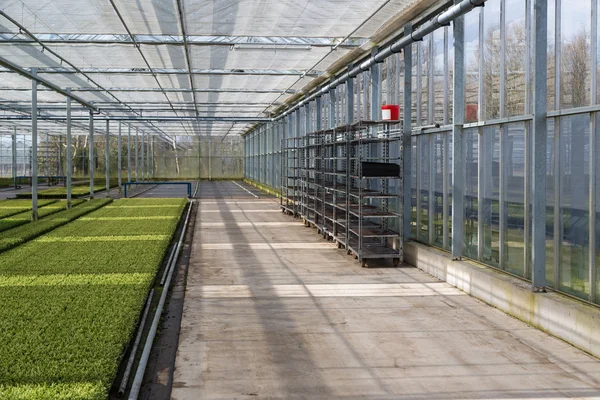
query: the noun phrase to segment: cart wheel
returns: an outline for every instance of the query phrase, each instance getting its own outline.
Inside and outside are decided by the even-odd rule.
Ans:
[[[339,241],[337,244],[337,248],[340,249],[342,248],[342,245]]]
[[[347,250],[347,255],[351,255],[352,254],[351,250]]]
[[[393,267],[398,267],[400,263],[400,259],[398,258],[394,258],[393,261]]]
[[[358,259],[359,258],[358,255],[355,254],[354,257],[354,259]]]
[[[367,260],[365,259],[364,258],[361,262],[361,267],[363,268],[367,268]]]

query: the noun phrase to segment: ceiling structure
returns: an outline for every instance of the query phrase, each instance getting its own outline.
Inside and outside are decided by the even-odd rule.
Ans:
[[[61,133],[65,131],[66,105],[65,95],[55,91],[70,88],[70,92],[77,100],[72,101],[73,134],[88,134],[89,105],[95,108],[95,117],[122,122],[147,133],[170,137],[177,135],[222,135],[241,134],[255,123],[269,120],[274,110],[324,72],[334,62],[366,42],[386,21],[418,0],[176,0],[4,0],[0,13],[0,134],[12,133],[15,127],[23,134],[31,129],[31,77],[34,73],[44,84],[38,86],[38,130]],[[106,124],[95,122],[95,130],[102,131]]]

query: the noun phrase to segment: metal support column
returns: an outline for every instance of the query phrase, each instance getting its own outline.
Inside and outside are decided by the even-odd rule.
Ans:
[[[465,54],[464,15],[456,17],[453,24],[454,40],[454,61],[453,92],[453,118],[452,147],[453,147],[452,168],[452,259],[460,259],[462,254],[463,238],[464,202],[465,172],[463,127],[465,115]],[[459,4],[459,0],[455,0],[455,4]]]
[[[49,132],[50,131],[46,130],[45,145],[46,149],[45,154],[45,174],[46,176],[50,176],[51,174],[49,170]],[[49,185],[49,178],[46,178]]]
[[[349,78],[346,82],[346,100],[345,104],[346,108],[346,123],[349,125],[354,122],[354,106],[355,108],[354,99],[354,78]],[[352,64],[348,65],[348,70],[352,70],[354,67]]]
[[[271,156],[271,179],[270,186],[275,189],[277,189],[277,180],[276,174],[277,176],[276,161],[277,156],[276,154],[277,142],[278,128],[278,124],[271,124],[270,150]]]
[[[589,196],[589,232],[590,236],[589,241],[589,269],[590,291],[590,301],[595,303],[597,292],[597,264],[596,260],[597,244],[597,239],[596,224],[600,222],[597,219],[597,204],[598,200],[597,196],[598,192],[597,185],[598,151],[598,133],[597,114],[591,114],[590,122],[590,181],[589,185],[590,189]],[[591,105],[597,104],[597,72],[598,64],[597,60],[598,30],[598,5],[596,1],[592,1],[592,24],[591,33],[592,37],[591,44],[591,70],[592,74],[591,85]]]
[[[139,181],[139,156],[138,152],[139,146],[139,128],[136,128],[135,141],[135,181]]]
[[[146,132],[142,131],[141,142],[141,180],[144,181],[146,180],[145,161],[145,133]]]
[[[155,166],[155,137],[153,134],[151,137],[151,160],[152,172],[151,177],[154,178],[156,169]]]
[[[197,152],[198,164],[198,180],[202,179],[201,178],[201,138],[199,134],[197,138],[198,144]],[[247,137],[244,137],[245,151],[244,173],[244,177],[248,178],[247,173],[248,154],[247,147],[248,142]]]
[[[62,144],[62,135],[58,135],[58,151],[57,170],[57,175],[62,176],[64,175],[63,168]]]
[[[32,142],[31,153],[32,175],[31,181],[32,189],[32,221],[36,221],[38,218],[38,181],[37,148],[37,116],[38,112],[37,107],[37,80],[33,79],[32,82],[32,109],[31,113],[32,117]],[[37,75],[37,69],[32,67],[32,75]]]
[[[509,161],[508,142],[508,128],[507,124],[500,125],[499,146],[500,165],[499,186],[499,259],[498,266],[502,269],[506,268],[505,262],[507,258],[506,248],[507,250],[506,238],[508,215],[508,165]],[[506,11],[506,0],[500,0],[500,58],[499,62],[500,66],[500,118],[506,117]],[[529,147],[526,142],[525,146],[525,160],[528,161],[528,154]],[[524,253],[527,254],[527,238],[524,241]],[[527,267],[527,262],[523,262],[524,277]],[[524,215],[528,215],[527,206],[525,206]],[[524,226],[528,225],[528,220],[526,217]],[[524,191],[527,198],[527,189],[525,185]],[[528,171],[527,162],[525,162],[525,170]],[[526,105],[526,113],[530,112]],[[529,135],[525,134],[526,141]],[[527,175],[524,180],[527,184]],[[525,82],[530,82],[527,78]]]
[[[109,168],[110,158],[110,147],[109,149],[110,139],[109,133],[110,125],[110,121],[108,118],[106,121],[106,131],[105,154],[105,171],[106,187],[105,185],[106,193],[106,197],[110,197],[109,193],[110,191],[110,172]]]
[[[12,166],[12,173],[13,183],[16,188],[17,164],[16,160],[17,156],[16,146],[17,144],[17,128],[15,125],[13,132],[11,144],[12,144],[11,152]]]
[[[532,290],[537,291],[543,291],[546,285],[546,250],[545,246],[546,230],[546,161],[547,123],[546,119],[547,107],[547,0],[534,0],[534,41],[533,55],[534,59],[533,84],[533,115],[532,134],[533,140],[532,163],[533,167],[532,192],[532,215],[533,219],[532,228]]]
[[[443,201],[442,199],[443,206],[442,219],[443,219],[442,238],[443,249],[450,249],[449,238],[449,167],[449,134],[445,133],[443,136],[443,169],[442,167],[443,175]],[[449,108],[449,66],[449,37],[448,26],[444,27],[443,75],[444,76],[443,107],[443,124],[448,126],[450,118],[448,114]]]
[[[128,125],[127,142],[127,181],[131,183],[131,125]]]
[[[208,178],[210,182],[212,179],[212,146],[211,133],[209,130],[208,139]]]
[[[90,108],[89,113],[89,167],[90,189],[90,199],[94,198],[94,175],[95,171],[94,148],[94,131],[93,116],[93,112]]]
[[[118,161],[117,170],[117,175],[119,192],[121,192],[122,184],[122,176],[121,178],[122,172],[122,125],[120,122],[118,125],[118,142],[117,147],[118,145],[117,154]]]
[[[411,138],[412,100],[412,50],[413,46],[409,44],[404,49],[404,80],[403,103],[403,126],[402,149],[402,175],[403,179],[401,183],[403,194],[403,226],[400,234],[402,239],[406,240],[410,237],[411,231],[411,208],[412,192],[411,181],[412,177],[411,172],[412,162],[411,164],[412,152]],[[407,24],[404,30],[404,36],[410,36],[412,30],[412,24]]]
[[[491,155],[488,134],[484,135],[483,127],[478,127],[478,144],[477,161],[478,169],[477,192],[477,212],[478,216],[477,221],[477,258],[481,261],[484,257],[484,250],[486,247],[484,241],[485,230],[484,229],[484,222],[488,216],[489,209],[487,206],[489,202],[489,190],[491,177],[487,175],[492,171],[488,171],[489,168],[485,168],[485,163],[491,159]],[[480,56],[478,62],[478,96],[477,121],[484,121],[485,102],[483,76],[485,56]],[[479,10],[479,38],[484,38],[484,17],[483,6]],[[480,55],[484,55],[484,40],[478,40],[478,50]]]
[[[149,180],[151,176],[152,166],[151,162],[152,158],[151,146],[152,138],[151,140],[152,136],[151,134],[147,134],[146,136],[147,140],[146,147],[146,153],[147,157],[146,160],[147,180]]]
[[[67,96],[66,99],[67,104],[66,105],[66,188],[67,192],[66,203],[66,207],[67,209],[71,208],[72,200],[72,145],[71,122],[71,98]],[[67,88],[67,92],[70,93],[70,88]]]
[[[590,181],[589,190],[589,236],[589,261],[590,301],[595,303],[597,295],[597,264],[596,260],[597,244],[596,230],[597,218],[597,196],[598,190],[597,186],[598,156],[598,132],[597,115],[593,113],[590,122],[590,173],[589,177]]]

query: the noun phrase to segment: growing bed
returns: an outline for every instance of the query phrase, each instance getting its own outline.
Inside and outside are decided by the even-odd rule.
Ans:
[[[38,195],[38,199],[62,199],[66,198],[67,191],[66,187],[57,187],[55,188],[39,190]],[[72,196],[73,198],[90,195],[89,185],[79,185],[77,186],[72,186]],[[29,199],[33,196],[31,192],[17,193],[15,197],[22,199]],[[105,190],[106,186],[104,185],[94,185],[94,192],[99,192]]]
[[[0,332],[0,398],[36,399],[43,398],[78,399],[104,399],[116,374],[122,353],[130,339],[148,291],[160,266],[186,203],[184,199],[122,199],[115,202],[36,239],[0,255]]]
[[[32,210],[32,200],[0,200],[0,219],[1,219]],[[41,208],[49,205],[54,203],[57,200],[41,200],[37,202],[41,212]]]
[[[31,212],[30,210],[0,219],[0,232],[14,228],[31,222]],[[49,216],[66,209],[66,201],[50,201],[49,204],[45,205],[38,209],[38,218],[42,219]],[[73,200],[71,204],[74,207],[84,202],[84,200]]]
[[[15,227],[0,233],[0,252],[10,249],[35,238],[56,228],[64,225],[78,218],[112,202],[112,199],[93,199],[77,207],[62,211],[30,223]]]

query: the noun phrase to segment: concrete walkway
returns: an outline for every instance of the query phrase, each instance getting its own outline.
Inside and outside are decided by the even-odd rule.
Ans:
[[[209,188],[218,200],[207,198],[200,200],[186,290],[180,340],[177,353],[172,399],[263,399],[525,399],[600,398],[600,361],[509,316],[412,267],[364,269],[353,259],[295,219],[280,213],[277,200],[235,196],[221,192],[236,189],[222,182]]]

